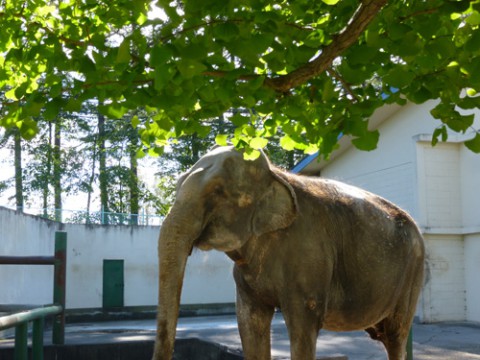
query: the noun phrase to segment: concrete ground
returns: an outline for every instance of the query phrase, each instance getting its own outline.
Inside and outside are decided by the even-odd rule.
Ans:
[[[414,359],[423,360],[437,359],[444,360],[454,360],[480,359],[480,325],[465,323],[443,323],[441,324],[415,324],[413,330]],[[105,322],[68,324],[66,328],[66,344],[82,344],[138,341],[153,340],[155,332],[155,320],[128,320]],[[370,339],[367,334],[361,331],[340,333],[322,331],[317,342],[317,357],[333,357],[346,356],[352,360],[386,359],[386,354],[381,344]],[[241,345],[236,322],[235,316],[211,316],[209,317],[179,318],[177,330],[177,338],[197,338],[222,344],[232,349],[241,349]],[[281,314],[276,314],[272,326],[272,356],[279,358],[289,358],[289,342],[286,328]],[[0,340],[0,347],[12,346],[13,339]],[[45,343],[50,344],[51,335],[49,331],[45,336]]]

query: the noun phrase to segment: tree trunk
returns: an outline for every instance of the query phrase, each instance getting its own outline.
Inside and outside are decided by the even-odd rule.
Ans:
[[[57,117],[55,124],[54,140],[53,157],[53,176],[54,198],[55,217],[55,221],[62,222],[62,196],[61,177],[62,173],[61,154],[61,118]]]
[[[136,131],[131,131],[129,152],[130,164],[129,190],[130,192],[130,225],[138,225],[139,203],[139,195],[138,172],[138,162],[136,152],[138,141],[137,135]]]
[[[49,187],[51,176],[52,154],[52,124],[49,120],[48,125],[48,151],[47,156],[46,173],[45,180],[42,193],[43,203],[43,215],[46,219],[48,216],[48,203]]]
[[[88,185],[87,202],[87,215],[86,222],[88,225],[91,221],[90,220],[90,213],[91,201],[93,189],[93,184],[95,176],[95,171],[97,152],[97,145],[95,140],[93,143],[92,157],[92,161],[91,172]]]
[[[191,142],[192,163],[192,165],[198,161],[200,157],[201,144],[202,140],[200,139],[196,133],[192,135]]]
[[[24,211],[23,181],[22,159],[21,138],[20,131],[16,130],[14,134],[14,156],[15,178],[15,188],[16,210],[22,212]]]
[[[101,218],[102,224],[108,224],[109,222],[108,214],[109,210],[108,182],[108,178],[106,164],[105,137],[106,139],[105,124],[105,116],[98,111],[97,113],[98,117],[98,139],[99,173],[100,201],[101,201]],[[98,106],[102,105],[101,101]]]

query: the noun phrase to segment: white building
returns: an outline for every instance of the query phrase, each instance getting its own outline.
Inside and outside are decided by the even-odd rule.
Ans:
[[[296,166],[295,170],[301,173],[337,179],[358,186],[387,198],[412,214],[422,230],[427,244],[429,272],[417,312],[421,320],[426,322],[445,321],[466,321],[480,322],[480,156],[467,149],[462,142],[472,137],[472,133],[464,135],[450,134],[447,142],[431,146],[432,133],[439,124],[429,113],[435,104],[431,102],[421,105],[406,104],[406,106],[390,105],[377,110],[370,122],[370,129],[379,129],[380,137],[378,148],[371,152],[363,152],[354,148],[347,137],[340,139],[340,148],[333,153],[329,161],[320,161],[314,156],[307,158]],[[476,116],[476,129],[479,124],[480,112]]]

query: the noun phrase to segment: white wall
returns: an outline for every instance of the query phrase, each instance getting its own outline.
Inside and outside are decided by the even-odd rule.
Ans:
[[[480,323],[480,233],[469,235],[465,235],[465,254],[467,255],[465,258],[465,276],[466,298],[466,319]]]
[[[427,230],[434,228],[454,229],[459,232],[462,225],[462,191],[460,177],[461,177],[460,144],[454,143],[439,143],[433,149],[428,142],[419,142],[417,146],[418,170],[419,204],[420,212],[419,217],[421,226]]]
[[[456,235],[434,235],[426,234],[424,235],[429,252],[428,257],[429,273],[429,280],[424,289],[423,294],[424,298],[422,302],[423,308],[423,321],[427,322],[450,321],[461,321],[466,320],[465,277],[464,244],[462,236]]]
[[[461,172],[460,177],[462,192],[462,213],[463,227],[480,231],[480,193],[479,189],[480,177],[480,154],[476,154],[462,146],[460,147],[461,165]]]
[[[66,296],[67,308],[101,308],[103,287],[102,270],[104,259],[124,259],[125,288],[124,296],[125,306],[147,306],[156,304],[158,288],[157,279],[157,242],[159,227],[140,226],[138,227],[59,224],[32,216],[18,214],[11,210],[0,207],[0,233],[1,255],[13,255],[20,256],[35,255],[52,256],[54,249],[54,232],[60,229],[67,231],[67,292]],[[233,264],[224,254],[213,251],[209,252],[194,251],[188,261],[182,296],[182,304],[202,304],[233,303],[235,299],[235,289],[232,273]],[[0,265],[0,304],[44,304],[52,302],[53,270],[51,266],[36,266]]]
[[[392,117],[381,124],[378,148],[370,152],[364,152],[352,147],[332,162],[327,164],[321,171],[321,177],[335,178],[360,187],[384,197],[402,207],[415,217],[418,213],[416,197],[416,144],[414,136],[419,130],[413,130],[416,124],[421,124],[426,121],[432,129],[431,122],[423,120],[424,114],[417,107],[407,105],[398,112],[394,113]]]

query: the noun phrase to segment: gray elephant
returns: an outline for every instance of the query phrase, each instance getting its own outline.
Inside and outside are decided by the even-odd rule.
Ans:
[[[275,308],[280,308],[284,316],[291,343],[291,359],[296,360],[315,360],[317,335],[322,328],[337,331],[366,330],[371,337],[384,343],[389,360],[403,360],[409,331],[423,282],[425,249],[422,237],[412,218],[402,210],[379,196],[339,182],[291,174],[274,167],[263,153],[256,161],[245,161],[242,154],[231,147],[219,147],[204,155],[178,182],[175,203],[163,224],[159,239],[159,301],[154,360],[168,360],[172,358],[183,278],[187,259],[194,246],[202,250],[215,249],[224,252],[235,262],[234,274],[237,290],[237,317],[245,359],[271,359],[270,328]]]

